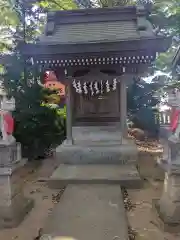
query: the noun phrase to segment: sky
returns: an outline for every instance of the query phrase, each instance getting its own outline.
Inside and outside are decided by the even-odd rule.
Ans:
[[[160,76],[165,76],[170,77],[170,74],[167,74],[161,71],[156,71],[155,74],[154,74],[151,76],[144,78],[143,80],[147,82],[147,83],[151,83],[155,77]]]

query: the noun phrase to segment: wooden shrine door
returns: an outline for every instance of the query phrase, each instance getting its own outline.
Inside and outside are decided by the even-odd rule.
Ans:
[[[74,92],[74,117],[76,121],[95,122],[102,122],[106,121],[108,122],[115,121],[119,121],[120,113],[120,106],[119,102],[120,98],[118,89],[117,91],[112,91],[108,93],[103,93],[102,95],[86,96],[79,94]]]

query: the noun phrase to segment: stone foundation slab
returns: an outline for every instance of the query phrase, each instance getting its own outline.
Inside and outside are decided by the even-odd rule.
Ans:
[[[137,188],[141,188],[142,186],[142,182],[139,176],[139,174],[135,166],[131,165],[126,166],[116,165],[104,165],[93,164],[87,165],[78,165],[60,164],[59,166],[54,172],[48,181],[49,188],[50,187],[56,189],[58,189],[69,184],[99,184],[120,185],[130,189]]]
[[[98,146],[98,143],[93,146],[90,142],[88,146],[75,145],[67,146],[62,145],[57,148],[56,151],[56,156],[60,162],[60,163],[69,164],[119,164],[123,165],[127,164],[136,163],[137,159],[137,149],[135,145],[123,145],[117,144],[112,145]]]

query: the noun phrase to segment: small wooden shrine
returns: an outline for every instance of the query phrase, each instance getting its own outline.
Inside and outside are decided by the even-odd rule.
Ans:
[[[147,18],[147,11],[141,6],[129,6],[120,8],[90,9],[49,12],[47,18],[47,23],[45,29],[44,34],[40,36],[36,44],[25,44],[22,48],[23,53],[27,61],[32,62],[39,66],[41,70],[47,71],[54,70],[58,79],[63,79],[66,86],[67,127],[67,139],[69,143],[73,143],[72,130],[72,126],[87,126],[92,125],[101,126],[115,123],[119,123],[123,135],[126,136],[127,132],[126,119],[127,121],[127,104],[126,100],[127,92],[127,86],[134,77],[140,77],[149,69],[156,58],[157,53],[166,51],[170,44],[171,40],[155,34],[153,27]]]

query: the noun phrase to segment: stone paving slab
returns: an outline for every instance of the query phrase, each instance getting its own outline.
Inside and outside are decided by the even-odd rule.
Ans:
[[[118,184],[125,187],[132,188],[140,187],[141,183],[141,179],[140,178],[137,170],[135,166],[131,165],[108,165],[110,164],[104,165],[100,164],[100,165],[96,164],[82,165],[76,165],[60,164],[58,168],[54,171],[53,175],[49,179],[48,183],[51,188],[58,188],[62,186],[64,184],[85,184],[89,183],[94,184]]]
[[[47,236],[58,237],[63,236],[67,237],[71,237],[77,240],[128,240],[128,228],[127,219],[124,207],[122,195],[121,191],[120,186],[116,185],[105,185],[68,185],[58,204],[54,208],[45,225],[43,232],[44,236],[48,238],[42,237],[42,239],[51,239]]]

